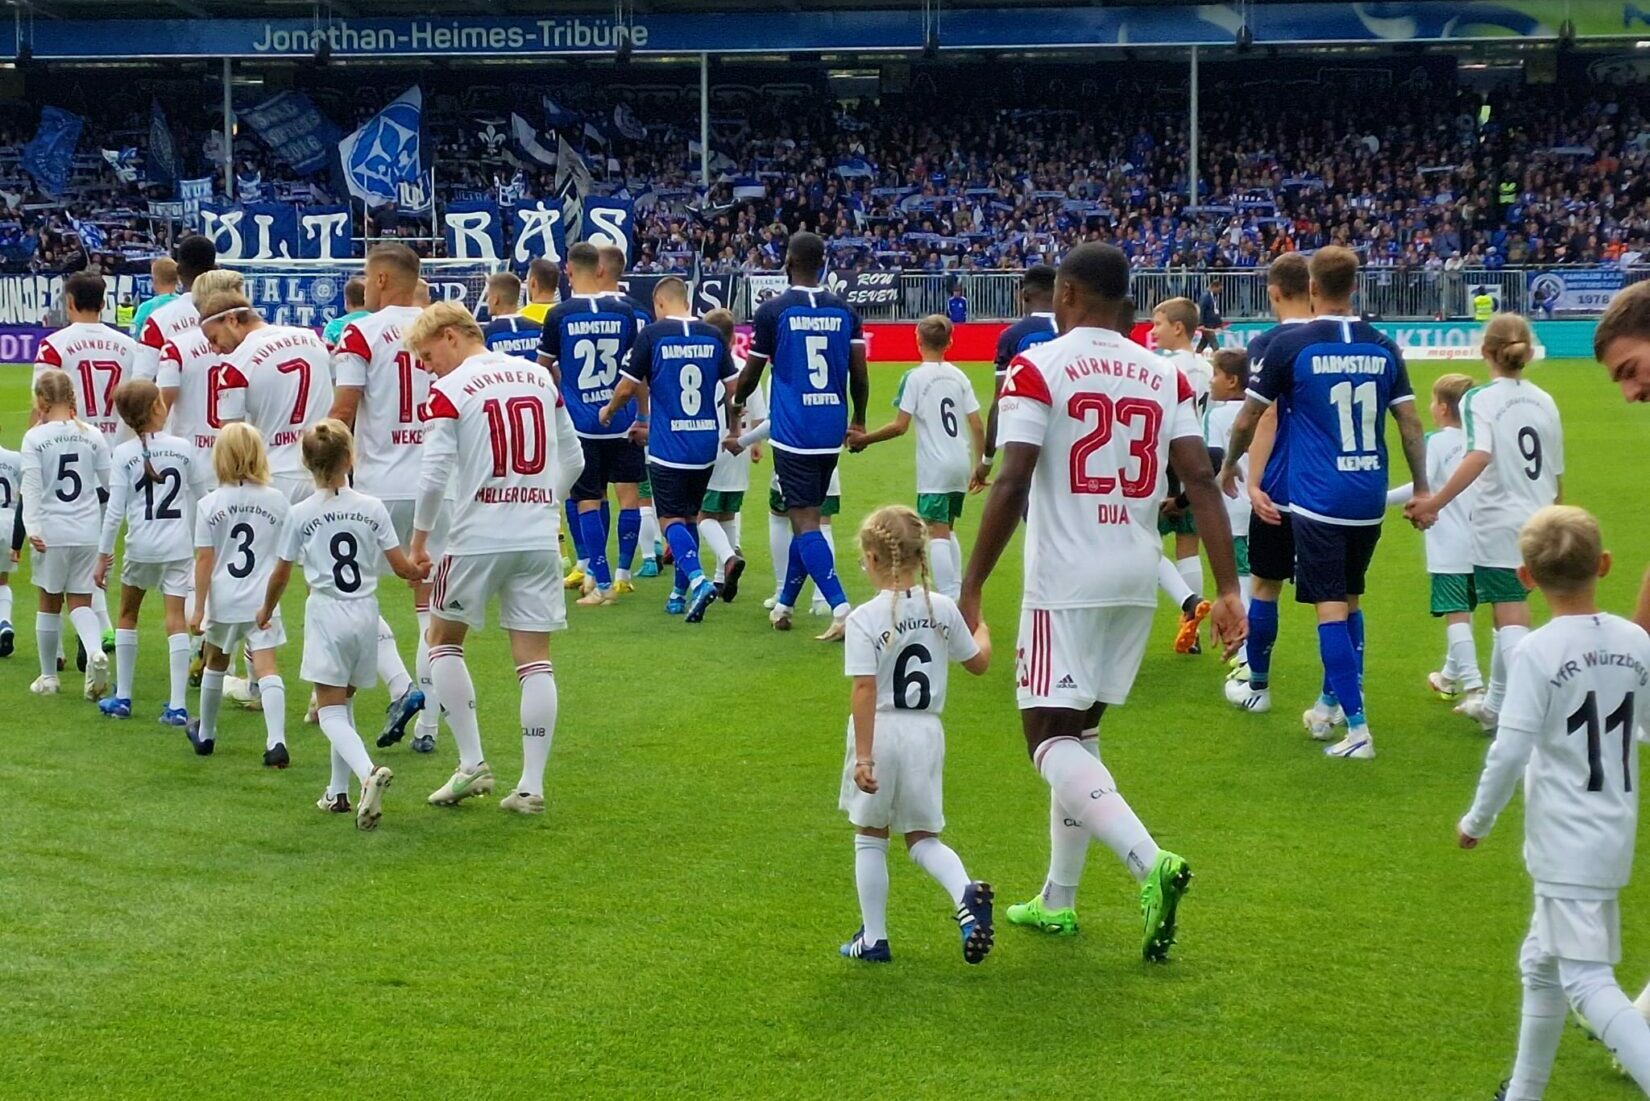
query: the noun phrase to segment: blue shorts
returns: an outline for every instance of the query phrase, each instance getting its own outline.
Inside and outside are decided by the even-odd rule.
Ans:
[[[645,451],[625,437],[621,436],[605,438],[580,438],[585,460],[585,467],[571,489],[570,498],[575,501],[600,500],[605,498],[608,486],[615,484],[638,484],[646,477]]]
[[[1292,528],[1295,551],[1295,582],[1297,603],[1314,604],[1326,602],[1342,602],[1365,591],[1365,577],[1381,534],[1381,525],[1356,525],[1334,524],[1307,518],[1297,513],[1292,516]]]
[[[831,479],[839,460],[839,454],[800,454],[773,447],[771,452],[782,498],[787,510],[802,508],[820,508],[827,498]]]
[[[659,519],[678,518],[694,523],[702,509],[708,485],[714,468],[685,469],[649,462],[647,466],[651,481],[655,514]]]

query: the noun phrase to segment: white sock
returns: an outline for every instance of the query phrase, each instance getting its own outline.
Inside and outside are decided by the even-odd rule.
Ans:
[[[72,609],[69,617],[75,633],[88,654],[88,661],[93,655],[101,653],[101,633],[96,615],[89,606]]]
[[[427,608],[416,612],[419,628],[419,633],[415,656],[415,668],[419,687],[425,698],[424,708],[419,712],[415,722],[415,736],[435,736],[439,730],[440,711],[439,696],[435,689],[429,670],[429,645],[427,639],[430,615]]]
[[[1448,624],[1446,632],[1448,643],[1447,675],[1469,690],[1481,689],[1484,683],[1478,664],[1472,627],[1470,623]]]
[[[927,837],[910,848],[909,855],[914,862],[936,880],[956,904],[960,904],[970,880],[962,862],[956,853],[936,837]]]
[[[1650,1025],[1628,1000],[1615,980],[1612,968],[1606,964],[1559,959],[1557,968],[1565,993],[1570,1002],[1641,1090],[1650,1095]]]
[[[1166,556],[1160,556],[1157,569],[1158,587],[1168,596],[1178,609],[1184,608],[1186,601],[1192,596],[1194,591],[1188,587],[1185,579],[1178,569],[1175,563],[1170,561]]]
[[[350,790],[349,780],[351,772],[348,762],[341,756],[336,748],[330,748],[329,753],[331,770],[326,793],[330,800],[341,794],[347,797]]]
[[[1523,992],[1520,1031],[1515,1062],[1505,1096],[1507,1101],[1540,1101],[1547,1084],[1562,1034],[1567,1008],[1566,998],[1560,985],[1556,964],[1551,958],[1542,956],[1534,938],[1525,941],[1521,961]]]
[[[655,545],[660,540],[660,533],[655,505],[646,505],[639,508],[641,524],[638,541],[643,560],[656,560]]]
[[[71,612],[66,603],[59,614],[60,625],[57,658],[66,663],[67,655],[64,650],[65,639],[75,639],[78,635],[72,623]]]
[[[56,663],[62,631],[62,621],[59,613],[38,612],[36,623],[37,651],[42,676],[54,677],[58,675]]]
[[[14,598],[12,589],[9,584],[0,584],[0,623],[12,624],[13,604]]]
[[[341,705],[333,705],[320,708],[317,714],[319,726],[331,744],[334,753],[341,757],[349,769],[363,782],[369,777],[374,767],[367,750],[351,720],[348,707]],[[332,790],[329,785],[330,794],[338,794],[338,790]],[[346,779],[343,791],[347,794],[347,785]]]
[[[1190,592],[1201,594],[1203,590],[1203,574],[1201,557],[1195,554],[1188,557],[1177,560],[1176,569],[1186,584]]]
[[[446,701],[448,723],[459,751],[461,769],[472,771],[484,761],[478,728],[474,685],[460,646],[445,645],[431,648],[430,657],[431,678],[441,699]]]
[[[935,588],[946,595],[953,596],[952,587],[955,582],[960,594],[960,578],[956,577],[951,559],[951,548],[948,540],[932,537],[927,544],[931,571]]]
[[[544,796],[544,774],[551,748],[558,711],[559,695],[551,664],[547,661],[516,667],[521,693],[520,708],[523,754],[523,773],[516,790],[533,795]]]
[[[1089,755],[1075,738],[1057,737],[1044,742],[1036,751],[1038,770],[1055,792],[1063,809],[1073,818],[1082,822],[1091,836],[1109,846],[1138,880],[1144,880],[1156,860],[1158,849],[1150,834],[1121,795],[1112,776],[1099,759]]]
[[[733,546],[721,522],[710,517],[699,521],[698,528],[702,541],[717,561],[715,581],[723,581],[725,563],[734,553]]]
[[[392,700],[399,699],[413,683],[398,650],[393,630],[384,618],[380,617],[378,626],[377,667],[379,678],[385,683]]]
[[[889,891],[889,880],[886,857],[889,842],[887,838],[874,837],[855,833],[855,877],[861,912],[865,943],[870,945],[887,939],[886,910]]]
[[[965,572],[966,565],[960,540],[954,529],[949,538],[952,555],[952,561],[956,569],[957,587],[957,594],[952,594],[954,599],[960,596],[961,583]]]
[[[730,542],[737,554],[741,545],[742,514],[735,513],[731,519],[721,522],[724,529],[728,534]]]
[[[185,632],[168,636],[169,687],[170,691],[168,706],[174,710],[187,707],[187,691],[191,651],[190,636]]]
[[[1647,985],[1635,1001],[1635,1006],[1646,1019],[1650,1023],[1650,984]]]
[[[121,629],[116,631],[116,675],[115,698],[130,701],[132,697],[138,646],[138,633],[136,629],[130,630]]]
[[[263,714],[266,727],[266,749],[271,749],[280,744],[284,744],[285,718],[285,691],[283,678],[277,674],[259,678],[257,682],[263,702]]]
[[[1238,577],[1240,593],[1240,597],[1246,612],[1252,599],[1253,583],[1253,578],[1251,574],[1242,574]]]
[[[777,595],[783,587],[788,566],[790,544],[793,536],[789,519],[784,516],[778,516],[768,513],[768,528],[771,560],[775,578],[775,594]]]
[[[1492,675],[1485,697],[1485,708],[1498,714],[1504,700],[1508,668],[1513,650],[1530,631],[1528,627],[1517,625],[1510,625],[1496,629],[1495,635],[1498,653],[1492,657]]]
[[[204,740],[215,740],[215,729],[223,697],[223,683],[226,671],[216,671],[209,668],[203,672],[200,692],[199,737]]]
[[[1051,787],[1050,802],[1050,862],[1042,896],[1045,905],[1052,910],[1074,907],[1077,888],[1080,882],[1091,838],[1083,823],[1067,815]],[[1082,732],[1081,745],[1086,752],[1099,760],[1098,727]]]
[[[100,634],[113,630],[113,624],[108,611],[106,590],[94,586],[90,598],[90,606],[98,622]]]

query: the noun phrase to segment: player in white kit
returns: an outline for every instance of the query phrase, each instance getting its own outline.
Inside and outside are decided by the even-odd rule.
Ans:
[[[22,458],[20,453],[0,445],[0,533],[11,533],[21,525],[21,506],[20,499],[22,468]],[[19,561],[19,553],[0,546],[0,658],[12,656],[15,646],[15,630],[13,624],[13,592],[9,582],[10,569]]]
[[[983,513],[978,539],[964,579],[960,607],[969,625],[979,625],[982,588],[1023,517],[1026,523],[1024,590],[1017,654],[1017,696],[1028,752],[1051,789],[1051,868],[1043,896],[1009,912],[1011,922],[1074,931],[1074,895],[1090,835],[1110,847],[1141,884],[1144,958],[1163,960],[1174,939],[1177,906],[1192,877],[1186,860],[1159,847],[1125,800],[1098,754],[1098,722],[1106,707],[1126,702],[1150,633],[1161,547],[1155,525],[1171,467],[1183,485],[1210,557],[1219,595],[1211,614],[1215,639],[1234,651],[1246,632],[1225,508],[1208,459],[1190,385],[1172,365],[1111,330],[1128,288],[1129,262],[1115,246],[1087,243],[1069,252],[1058,269],[1054,302],[1061,336],[1020,353],[1010,364],[999,400],[999,442],[1005,458]]]
[[[737,453],[729,451],[724,446],[719,449],[698,522],[700,536],[718,562],[712,579],[725,603],[736,599],[746,563],[739,551],[741,544],[741,517],[745,494],[749,491],[751,466],[761,456],[760,447],[742,447]],[[758,387],[747,402],[740,428],[743,435],[767,420],[766,394]],[[726,308],[707,312],[703,320],[719,330],[728,348],[734,347],[735,317]],[[716,395],[719,419],[725,417],[724,387],[719,383]],[[743,370],[743,358],[733,355],[736,369]],[[723,437],[727,434],[725,424],[720,424]]]
[[[80,418],[100,429],[111,452],[125,435],[114,405],[114,395],[122,382],[132,377],[137,342],[100,320],[107,292],[105,281],[99,276],[81,272],[66,277],[63,287],[63,302],[69,324],[45,336],[38,345],[35,360],[35,378],[48,369],[63,370],[76,385]],[[104,591],[97,587],[92,594],[92,610],[98,616],[104,652],[113,652],[115,640]]]
[[[98,495],[108,484],[110,457],[102,432],[76,417],[76,392],[68,374],[52,369],[38,376],[34,384],[34,409],[38,423],[24,434],[21,450],[23,522],[32,551],[32,578],[40,594],[36,628],[41,674],[30,686],[37,695],[58,693],[57,657],[63,610],[67,606],[71,624],[88,656],[85,698],[99,700],[108,686],[109,657],[102,651],[99,623],[90,606],[102,514]]]
[[[382,794],[394,777],[386,766],[374,766],[354,725],[350,702],[356,691],[376,684],[378,606],[376,593],[380,564],[385,559],[399,576],[412,581],[420,578],[405,555],[383,503],[348,486],[353,460],[353,438],[342,422],[327,418],[305,430],[300,443],[303,461],[317,491],[294,506],[280,536],[280,549],[257,620],[259,626],[272,627],[294,563],[300,564],[310,592],[306,601],[301,676],[315,687],[320,727],[331,745],[331,778],[317,806],[324,812],[348,813],[349,776],[353,772],[361,784],[356,820],[359,830],[375,829],[381,815]]]
[[[979,403],[967,376],[944,359],[952,340],[953,324],[943,315],[931,315],[918,322],[916,336],[923,362],[903,374],[893,402],[898,414],[891,423],[868,433],[849,433],[848,445],[852,451],[901,436],[916,423],[916,511],[926,523],[929,536],[928,556],[938,590],[954,600],[960,593],[963,553],[953,527],[961,515],[971,473],[983,459],[985,432]],[[965,442],[961,431],[965,421],[971,438]]]
[[[255,621],[278,550],[277,538],[291,508],[285,494],[271,486],[264,444],[257,430],[240,421],[224,425],[212,457],[218,486],[197,504],[194,537],[196,550],[194,591],[206,595],[191,614],[190,633],[204,634],[206,667],[202,678],[199,715],[185,726],[186,736],[198,755],[212,755],[229,656],[244,643],[261,693],[266,731],[265,767],[286,768],[291,761],[285,741],[285,690],[275,662],[275,649],[286,641],[278,610],[267,626]]]
[[[1158,564],[1158,587],[1181,609],[1182,623],[1174,644],[1177,653],[1201,653],[1198,633],[1207,610],[1202,599],[1203,585],[1202,561],[1199,556],[1199,542],[1193,517],[1171,504],[1160,515],[1158,522],[1159,535],[1174,535],[1174,554],[1172,562],[1167,556]],[[1208,361],[1193,349],[1193,338],[1198,332],[1198,306],[1186,297],[1164,300],[1152,313],[1152,336],[1158,352],[1171,362],[1191,386],[1199,418],[1208,411],[1214,373]]]
[[[1650,1027],[1619,987],[1612,970],[1621,957],[1618,894],[1629,882],[1634,855],[1639,797],[1638,745],[1650,676],[1650,637],[1636,624],[1598,610],[1595,585],[1610,567],[1596,520],[1583,510],[1549,505],[1531,517],[1520,532],[1521,580],[1543,590],[1553,620],[1525,637],[1511,656],[1507,696],[1472,806],[1457,826],[1460,847],[1474,849],[1489,833],[1522,775],[1525,797],[1524,859],[1535,888],[1534,915],[1519,959],[1524,986],[1521,1028],[1513,1074],[1498,1096],[1507,1101],[1540,1101],[1562,1035],[1567,1001],[1640,1087],[1650,1094]]]
[[[500,625],[508,632],[521,690],[523,777],[500,806],[525,815],[544,811],[543,777],[557,716],[557,690],[549,657],[549,633],[566,626],[565,603],[556,547],[561,505],[583,467],[583,451],[551,374],[516,357],[487,351],[481,328],[463,307],[444,301],[426,309],[406,332],[405,341],[436,377],[430,395],[411,556],[421,571],[431,566],[430,541],[450,491],[453,507],[448,545],[435,570],[431,609],[431,676],[444,703],[460,759],[453,776],[428,798],[431,804],[450,805],[493,790],[494,777],[483,757],[475,709],[475,691],[462,649],[467,630],[485,627],[487,603],[497,595]]]
[[[218,400],[219,417],[224,421],[245,420],[264,437],[273,485],[296,503],[312,493],[314,480],[302,463],[301,439],[305,428],[325,418],[333,405],[332,356],[312,329],[267,324],[241,292],[223,291],[204,294],[197,290],[194,300],[202,317],[201,328],[215,349],[227,358]]]
[[[196,278],[216,268],[216,249],[211,239],[200,235],[190,235],[181,239],[175,251],[179,293],[149,312],[137,334],[138,346],[134,362],[136,376],[158,381],[160,363],[166,346],[198,328],[198,318],[190,293]]]
[[[943,797],[944,732],[941,724],[950,662],[956,661],[974,675],[984,675],[990,662],[990,637],[983,622],[970,632],[951,598],[929,590],[925,552],[929,543],[925,523],[910,508],[889,505],[869,515],[860,530],[859,543],[866,572],[879,592],[848,615],[845,639],[845,673],[853,679],[852,707],[838,804],[855,827],[855,876],[863,925],[840,949],[840,955],[870,962],[890,961],[886,922],[888,879],[886,859],[891,829],[903,834],[910,857],[942,886],[953,903],[966,962],[981,963],[994,943],[991,886],[970,878],[957,854],[938,838],[944,826]]]
[[[1479,722],[1486,732],[1493,731],[1508,683],[1508,658],[1531,629],[1527,593],[1515,572],[1520,563],[1518,534],[1522,526],[1537,510],[1561,500],[1564,465],[1563,433],[1556,402],[1523,374],[1535,351],[1529,322],[1517,314],[1497,314],[1485,328],[1481,351],[1493,374],[1490,383],[1467,392],[1462,405],[1467,437],[1467,454],[1447,483],[1433,495],[1411,501],[1404,513],[1421,524],[1436,521],[1442,509],[1476,482],[1478,495],[1472,506],[1473,576],[1477,602],[1491,604],[1495,628],[1490,681],[1482,697],[1470,696],[1456,709]]]
[[[366,305],[371,314],[346,326],[335,349],[333,362],[334,402],[331,414],[351,428],[359,450],[354,478],[357,489],[384,502],[405,551],[410,549],[424,430],[422,412],[429,393],[429,376],[403,342],[404,331],[419,315],[419,259],[411,249],[397,243],[374,246],[365,261]],[[377,671],[389,691],[390,703],[377,745],[384,748],[401,740],[415,715],[420,716],[411,747],[418,752],[433,752],[439,711],[428,676],[429,586],[421,585],[413,592],[420,633],[415,660],[416,684],[400,656],[392,628],[380,618]]]
[[[1210,398],[1203,417],[1203,437],[1217,467],[1228,443],[1233,425],[1244,404],[1249,376],[1249,360],[1245,352],[1235,349],[1226,349],[1215,353],[1211,363]],[[1224,501],[1233,534],[1234,557],[1238,571],[1239,589],[1246,613],[1249,605],[1252,581],[1248,556],[1247,535],[1253,507],[1246,491]],[[1248,680],[1246,653],[1239,653],[1228,675],[1228,685],[1242,688]],[[1247,485],[1250,463],[1246,454],[1238,464],[1239,479]],[[1227,697],[1231,701],[1233,688],[1228,686]],[[1164,574],[1160,566],[1160,588]]]
[[[185,601],[191,582],[195,504],[207,475],[195,465],[195,452],[183,439],[163,433],[167,411],[158,387],[149,380],[135,379],[123,384],[116,396],[116,406],[132,438],[115,448],[112,458],[108,502],[103,521],[95,583],[106,587],[118,533],[123,523],[126,529],[115,653],[116,674],[114,695],[98,703],[103,715],[123,720],[131,717],[138,646],[138,617],[147,592],[159,590],[163,599],[169,663],[169,697],[158,721],[175,728],[188,725],[186,702],[190,648]]]

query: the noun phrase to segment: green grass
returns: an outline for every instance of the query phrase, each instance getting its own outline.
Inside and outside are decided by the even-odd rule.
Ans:
[[[1364,764],[1326,762],[1295,720],[1316,689],[1315,637],[1301,608],[1286,607],[1274,674],[1278,713],[1244,717],[1222,703],[1215,659],[1172,656],[1166,607],[1130,705],[1107,716],[1102,745],[1122,788],[1162,843],[1189,856],[1197,872],[1171,965],[1141,964],[1134,885],[1108,853],[1095,849],[1079,901],[1082,935],[1054,942],[1004,926],[985,965],[965,967],[942,892],[895,850],[891,857],[893,966],[874,969],[837,959],[835,948],[857,925],[849,828],[835,807],[847,703],[840,650],[769,630],[759,605],[769,574],[762,495],[752,493],[745,521],[750,594],[693,630],[663,616],[659,580],[611,610],[577,609],[552,647],[562,697],[543,820],[510,819],[490,801],[439,811],[422,804],[454,764],[447,733],[436,756],[384,751],[398,777],[375,835],[311,808],[328,775],[324,739],[301,721],[299,593],[288,599],[291,770],[261,770],[262,718],[227,710],[216,757],[194,758],[180,734],[153,724],[165,675],[157,608],[146,621],[135,719],[105,722],[74,694],[35,700],[32,594],[19,584],[20,652],[0,668],[0,1095],[11,1097],[285,1097],[362,1088],[383,1098],[685,1095],[1249,1098],[1488,1098],[1510,1065],[1518,1021],[1517,953],[1530,908],[1516,807],[1480,852],[1455,850],[1452,827],[1468,803],[1486,743],[1422,689],[1443,654],[1443,630],[1426,615],[1420,536],[1389,522],[1369,596],[1368,686],[1382,757]],[[949,712],[948,840],[1005,904],[1035,892],[1045,871],[1047,790],[1027,761],[1011,696],[1020,565],[1017,541],[986,592],[998,662],[982,680],[954,671]],[[1603,588],[1607,607],[1627,610],[1650,536],[1643,500],[1643,414],[1623,405],[1598,368],[1570,361],[1538,368],[1567,419],[1569,499],[1598,511],[1621,565]],[[489,631],[469,646],[486,746],[503,785],[519,767],[515,683],[502,635]],[[845,507],[836,542],[847,563],[856,521],[873,506],[912,498],[910,445],[896,442],[844,460]],[[1629,1098],[1602,1050],[1567,1030],[1549,1099]],[[1634,995],[1650,969],[1650,891],[1643,878],[1626,892],[1624,984]],[[15,447],[24,422],[26,371],[0,367],[0,437]],[[411,611],[392,589],[384,607],[411,656]],[[897,374],[874,372],[875,421],[885,413]],[[862,574],[846,568],[851,597],[869,595]],[[385,698],[380,687],[360,707],[370,723]],[[971,547],[978,499],[961,528]]]

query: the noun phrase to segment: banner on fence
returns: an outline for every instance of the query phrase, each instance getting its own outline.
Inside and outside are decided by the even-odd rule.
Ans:
[[[861,272],[829,273],[827,280],[828,289],[840,296],[847,304],[858,309],[874,307],[889,307],[899,303],[901,273],[897,271],[867,271]]]
[[[1528,273],[1528,300],[1531,313],[1599,313],[1606,307],[1611,297],[1625,285],[1625,274],[1620,268],[1600,267],[1569,270],[1552,270]]]

